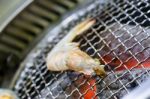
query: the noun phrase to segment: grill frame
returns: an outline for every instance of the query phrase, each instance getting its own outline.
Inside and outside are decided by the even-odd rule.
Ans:
[[[39,89],[35,89],[37,88],[36,82],[37,78],[32,75],[39,75],[41,78],[42,79],[40,84],[37,86],[41,87],[39,85],[45,84],[45,89],[46,87],[50,94],[52,94],[49,88],[49,85],[52,84],[52,80],[48,83],[47,84],[43,75],[45,74],[41,72],[42,68],[46,68],[46,66],[44,65],[40,66],[39,64],[46,64],[41,61],[42,60],[46,59],[45,58],[43,55],[47,53],[67,32],[68,31],[80,21],[81,21],[88,17],[90,17],[96,17],[92,15],[90,16],[89,15],[88,13],[95,13],[96,15],[100,14],[102,9],[105,9],[105,7],[101,6],[100,8],[99,4],[103,5],[104,2],[98,3],[98,1],[96,1],[88,7],[84,9],[81,10],[83,11],[79,11],[75,14],[71,16],[63,22],[53,30],[51,32],[49,35],[53,35],[51,34],[56,33],[55,35],[59,36],[54,40],[55,36],[54,38],[49,36],[50,37],[45,39],[47,40],[43,40],[43,43],[38,44],[43,46],[42,47],[40,46],[37,47],[35,51],[28,56],[26,61],[23,64],[22,62],[23,67],[25,66],[21,75],[15,86],[15,89],[18,94],[17,90],[20,90],[21,86],[26,82],[27,77],[31,80],[33,84],[31,87],[34,87],[37,94],[37,99],[43,97]],[[118,77],[119,72],[117,75],[114,70],[110,70],[110,71],[107,75],[108,78],[110,74],[115,76],[115,80],[114,80],[98,92],[97,91],[97,95],[102,92],[106,89],[110,92],[111,95],[108,97],[106,98],[111,99],[118,99],[118,98],[115,94],[122,90],[123,89],[127,92],[125,93],[129,93],[129,91],[126,86],[135,81],[138,82],[139,87],[141,82],[140,81],[139,83],[137,79],[141,76],[140,75],[135,78],[132,69],[134,69],[134,67],[130,69],[129,69]],[[125,84],[123,84],[122,80],[120,80],[120,78],[127,74],[129,73],[129,75],[133,76],[134,79],[129,82]],[[120,88],[115,92],[112,91],[109,85],[110,85],[116,82],[117,81],[119,81],[119,83],[123,86]],[[91,42],[91,41],[87,39],[87,34],[85,37],[85,35],[81,37],[90,45],[90,46],[93,50],[94,49],[96,53],[97,51]],[[54,81],[57,80],[60,75],[64,74],[68,75],[68,72],[62,72],[60,73],[52,74],[54,78],[53,79]],[[96,76],[96,79],[98,79],[97,83],[94,85],[102,83],[105,85],[107,85],[106,84],[105,80],[100,78]],[[143,70],[146,70],[146,72],[140,71],[144,73],[140,74],[142,75],[147,73],[149,77],[149,70],[145,69],[144,66],[142,66]],[[108,27],[103,21],[99,20],[102,25],[103,25],[111,31]],[[31,94],[27,94],[29,93],[26,89],[22,89],[25,90],[25,93],[28,97],[29,98]],[[77,88],[74,90],[77,90],[81,97],[83,96]],[[98,56],[102,59],[103,59],[102,57],[98,52]],[[100,34],[95,32],[95,33],[98,37],[99,35]],[[106,46],[110,46],[109,45],[104,41]],[[64,93],[66,96],[67,97],[71,96]],[[109,12],[106,13],[110,15],[108,16],[112,16]],[[120,27],[122,28],[126,26],[124,25]],[[131,53],[134,58],[136,58],[132,53]],[[114,5],[116,3],[110,2]],[[88,47],[86,51],[88,54]],[[30,58],[34,59],[29,61],[28,59],[32,59]],[[120,23],[117,19],[116,22]],[[143,27],[142,26],[138,26],[141,27],[143,30]],[[120,11],[124,12],[122,9]],[[85,76],[81,74],[80,76]],[[115,31],[111,32],[113,34],[114,32]],[[57,96],[56,97],[52,97],[52,98],[56,98]],[[65,21],[69,19],[69,21]],[[82,39],[81,41],[78,42],[82,42]],[[44,72],[47,73],[48,71]],[[128,0],[127,3],[129,3]],[[67,27],[68,25],[70,27]],[[92,26],[91,30],[93,28]],[[149,37],[150,36],[146,37],[149,38]],[[120,42],[121,44],[123,43],[121,42]],[[118,56],[116,55],[115,55],[116,57]],[[95,11],[93,10],[96,9]],[[98,10],[99,12],[96,11]],[[113,18],[116,19],[118,18]],[[139,43],[138,40],[137,42]],[[90,55],[93,56],[95,55]],[[103,61],[105,62],[104,59]],[[107,64],[109,63],[104,63]],[[97,8],[96,6],[97,4]],[[125,14],[127,14],[126,12]],[[130,18],[132,19],[134,18]],[[133,21],[135,20],[131,20]],[[135,23],[137,23],[136,21]],[[126,22],[125,24],[127,24]],[[64,27],[65,25],[66,27]],[[126,31],[128,31],[127,29]],[[56,32],[57,30],[57,34]],[[130,33],[129,31],[128,33]],[[90,34],[89,32],[88,34]],[[132,37],[134,37],[133,35]],[[30,87],[30,85],[28,86]],[[94,86],[93,84],[92,86]],[[24,88],[26,88],[25,86]],[[79,19],[80,18],[82,19]],[[64,32],[61,32],[62,31]],[[82,49],[82,46],[81,47]],[[36,71],[37,70],[39,71]],[[36,73],[37,72],[39,73]]]

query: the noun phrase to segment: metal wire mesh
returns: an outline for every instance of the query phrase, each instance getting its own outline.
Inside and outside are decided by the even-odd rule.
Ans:
[[[53,41],[47,43],[45,47],[42,50],[37,56],[32,63],[28,63],[22,73],[15,87],[17,93],[21,99],[34,99],[50,99],[54,98],[59,99],[74,99],[78,98],[80,99],[84,98],[90,94],[92,95],[91,98],[110,99],[119,99],[132,90],[137,86],[140,86],[142,82],[146,80],[150,75],[149,71],[150,61],[150,28],[149,30],[150,22],[149,18],[150,16],[150,0],[110,0],[108,4],[103,8],[101,4],[97,2],[93,3],[94,7],[90,9],[85,11],[85,13],[77,13],[78,18],[69,23],[65,28],[63,28],[57,37],[53,39]],[[90,55],[99,59],[102,63],[106,65],[107,77],[103,78],[103,79],[97,76],[88,77],[82,74],[78,74],[72,71],[56,72],[52,72],[47,70],[45,63],[46,54],[52,49],[55,45],[67,32],[70,29],[79,21],[87,17],[94,17],[96,20],[96,24],[92,27],[81,37],[74,40],[80,42],[80,48],[85,51]],[[92,84],[91,81],[96,81]]]

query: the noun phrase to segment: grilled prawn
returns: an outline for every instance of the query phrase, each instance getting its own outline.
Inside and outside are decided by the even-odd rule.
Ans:
[[[90,28],[95,22],[95,20],[87,19],[89,20],[86,20],[74,27],[59,43],[48,53],[47,60],[47,66],[49,70],[53,71],[57,71],[72,70],[83,73],[87,75],[92,75],[90,74],[96,73],[98,75],[103,76],[105,75],[104,66],[105,65],[100,65],[100,62],[96,59],[94,59],[91,57],[86,53],[80,50],[79,45],[78,43],[72,41],[75,37],[81,35],[86,30]]]

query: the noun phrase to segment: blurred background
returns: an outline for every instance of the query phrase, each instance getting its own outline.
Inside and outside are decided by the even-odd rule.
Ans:
[[[77,9],[77,6],[82,5],[82,4],[84,0],[1,0],[0,3],[0,86],[3,87],[8,87],[13,77],[18,69],[21,62],[42,38],[44,36],[47,34],[46,30],[51,29],[62,20],[69,15],[73,10]],[[89,2],[88,0],[85,2]]]

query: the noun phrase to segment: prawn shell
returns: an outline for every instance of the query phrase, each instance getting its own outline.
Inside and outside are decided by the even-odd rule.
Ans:
[[[55,54],[53,54],[55,55],[50,58],[47,58],[47,66],[49,70],[54,71],[62,71],[70,69],[66,66],[66,53],[59,52]]]

